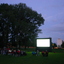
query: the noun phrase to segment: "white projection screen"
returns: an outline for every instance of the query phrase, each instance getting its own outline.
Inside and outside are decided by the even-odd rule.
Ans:
[[[50,47],[50,39],[37,39],[36,42],[37,40],[36,45],[38,47]]]

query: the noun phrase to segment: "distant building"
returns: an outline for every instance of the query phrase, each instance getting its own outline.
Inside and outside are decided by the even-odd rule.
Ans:
[[[58,38],[57,41],[57,47],[61,47],[61,45],[63,41],[62,39]]]

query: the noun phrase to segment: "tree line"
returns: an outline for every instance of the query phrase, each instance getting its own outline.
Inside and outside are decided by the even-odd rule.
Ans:
[[[14,46],[20,45],[19,46],[19,48],[21,44],[21,46],[25,46],[25,49],[27,45],[28,46],[34,45],[35,39],[38,35],[38,33],[42,32],[40,31],[42,30],[38,28],[43,24],[44,24],[44,19],[41,14],[39,14],[35,11],[28,7],[27,6],[27,5],[23,3],[15,4],[8,4],[2,3],[4,4],[0,4],[0,47],[7,46],[8,43],[10,43]]]

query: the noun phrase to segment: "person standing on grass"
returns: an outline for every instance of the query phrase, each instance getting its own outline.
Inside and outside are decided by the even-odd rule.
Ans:
[[[36,55],[37,56],[39,56],[39,50],[37,50]]]

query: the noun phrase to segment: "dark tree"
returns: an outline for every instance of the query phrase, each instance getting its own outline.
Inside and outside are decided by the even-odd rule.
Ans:
[[[3,42],[8,43],[10,43],[15,44],[16,42],[16,45],[20,45],[18,46],[22,45],[25,46],[26,49],[26,45],[27,47],[29,43],[28,42],[30,42],[30,43],[33,42],[36,37],[37,37],[38,33],[42,32],[41,31],[39,28],[44,22],[44,20],[41,14],[38,14],[37,12],[26,6],[26,4],[21,3],[17,4],[12,5],[11,3],[11,5],[5,4],[0,4],[0,25],[1,23],[0,30],[1,30],[0,33],[0,37],[4,38],[1,40],[0,38],[0,43],[5,43]]]
[[[57,45],[56,43],[52,43],[52,46],[53,48],[58,46]]]
[[[64,48],[64,40],[61,45],[62,48]]]

